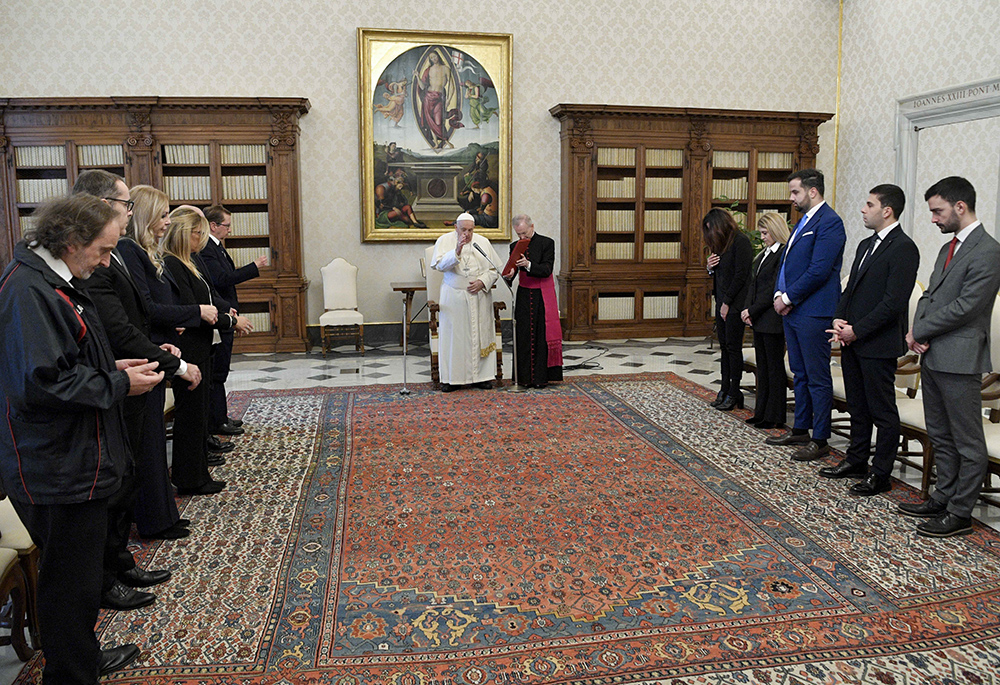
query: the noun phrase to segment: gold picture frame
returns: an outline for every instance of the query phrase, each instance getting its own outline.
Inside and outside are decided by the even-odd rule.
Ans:
[[[452,228],[451,222],[464,210],[477,218],[476,232],[491,240],[510,240],[512,116],[511,95],[512,35],[358,28],[362,241],[433,241]]]

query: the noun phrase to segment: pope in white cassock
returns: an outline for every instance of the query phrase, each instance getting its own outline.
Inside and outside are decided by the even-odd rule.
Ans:
[[[488,239],[474,234],[475,220],[469,213],[463,213],[456,219],[456,230],[441,236],[436,242],[430,267],[443,273],[440,301],[439,345],[438,352],[440,378],[444,392],[454,390],[453,386],[474,384],[482,388],[491,388],[496,372],[496,338],[493,314],[492,286],[500,276],[490,263],[500,264],[499,259]],[[489,259],[474,248],[478,246]]]

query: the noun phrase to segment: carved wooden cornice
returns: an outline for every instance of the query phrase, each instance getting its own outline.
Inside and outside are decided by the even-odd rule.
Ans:
[[[707,121],[716,119],[730,121],[736,120],[791,123],[802,122],[818,125],[832,118],[833,114],[826,113],[750,110],[741,110],[677,107],[630,106],[624,105],[569,104],[557,104],[549,110],[552,116],[561,120],[578,117],[606,117],[619,116],[659,118],[699,118]]]
[[[144,109],[148,111],[155,109],[240,110],[255,110],[260,111],[289,110],[299,116],[306,114],[311,106],[307,98],[268,98],[238,97],[210,98],[141,96],[135,97],[114,97],[46,98],[10,98],[0,99],[0,108],[9,111],[72,110],[84,109],[89,110],[107,109],[132,111]]]
[[[570,146],[577,151],[592,150],[595,144],[592,135],[592,128],[590,119],[585,116],[574,116],[572,119],[572,126],[569,135]]]
[[[688,144],[688,148],[692,153],[709,152],[712,148],[712,144],[708,137],[708,127],[706,119],[692,118],[690,124],[690,140]]]

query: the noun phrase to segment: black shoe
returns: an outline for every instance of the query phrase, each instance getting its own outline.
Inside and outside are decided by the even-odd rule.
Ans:
[[[744,420],[746,424],[752,426],[756,426],[764,420],[759,417],[755,416],[751,416],[751,417]]]
[[[185,538],[190,535],[190,531],[179,522],[163,530],[156,533],[145,535],[140,534],[140,537],[146,539],[159,539],[164,540]]]
[[[830,453],[830,448],[829,444],[822,445],[811,440],[799,449],[792,455],[791,460],[798,462],[806,462],[818,460]]]
[[[783,446],[787,445],[804,444],[810,442],[810,438],[808,433],[797,435],[792,432],[788,432],[780,436],[776,436],[768,437],[765,441],[766,444]]]
[[[119,574],[118,579],[124,584],[130,587],[135,588],[148,587],[163,583],[170,579],[172,573],[167,570],[144,570],[134,566],[133,568]]]
[[[201,486],[194,488],[177,488],[178,494],[183,496],[198,495],[210,495],[215,494],[221,491],[226,487],[226,483],[222,481],[210,480]]]
[[[218,453],[209,453],[207,460],[207,465],[211,467],[214,466],[220,466],[226,464],[226,458]]]
[[[873,472],[868,474],[864,480],[853,485],[848,491],[851,496],[864,497],[873,496],[891,490],[891,482],[889,476],[881,476]]]
[[[474,384],[476,388],[481,389],[488,390],[493,389],[494,385],[494,381],[483,381]]]
[[[243,427],[244,423],[241,419],[235,419],[231,417],[227,416],[227,424],[237,427]]]
[[[718,393],[716,399],[710,403],[710,407],[717,407],[725,401],[726,397],[725,393],[721,389]]]
[[[180,518],[176,521],[176,525],[183,527],[189,527],[192,523],[190,519],[184,518]]]
[[[226,423],[211,429],[210,432],[215,435],[233,436],[245,434],[245,428],[239,427]]]
[[[837,479],[854,477],[863,478],[868,474],[868,465],[865,463],[853,464],[846,459],[844,459],[834,467],[824,467],[819,470],[819,476],[826,478]]]
[[[445,383],[441,383],[440,388],[443,393],[448,393],[452,392],[458,388],[450,384]]]
[[[744,406],[744,398],[742,394],[735,396],[729,396],[725,398],[724,402],[716,406],[715,408],[721,411],[730,411],[736,408],[742,409]]]
[[[973,529],[971,523],[971,518],[963,518],[949,512],[917,526],[916,531],[920,536],[941,538],[972,533]]]
[[[902,514],[913,517],[922,518],[936,518],[946,513],[948,505],[931,498],[927,500],[919,503],[903,503],[898,506],[897,511]]]
[[[755,427],[760,430],[767,430],[785,428],[785,423],[777,423],[769,421],[760,421],[756,423]]]
[[[235,449],[235,444],[230,441],[223,441],[216,436],[208,436],[206,443],[208,451],[218,453],[227,453]]]
[[[122,669],[131,664],[140,655],[140,650],[135,644],[126,644],[118,647],[101,650],[99,664],[99,677],[104,676]]]
[[[156,598],[155,594],[140,591],[127,586],[116,580],[111,588],[101,596],[101,607],[120,611],[131,610],[147,606],[153,603]]]

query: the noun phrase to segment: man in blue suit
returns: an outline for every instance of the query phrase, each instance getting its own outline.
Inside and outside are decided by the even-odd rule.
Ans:
[[[774,308],[783,318],[790,367],[794,376],[795,418],[792,431],[782,436],[766,439],[767,444],[784,445],[802,444],[791,458],[797,461],[813,461],[828,454],[833,393],[830,368],[831,348],[826,330],[830,328],[840,297],[840,274],[846,235],[842,219],[824,202],[824,175],[814,168],[794,172],[788,179],[790,199],[803,216],[790,237],[779,272],[774,297]]]

